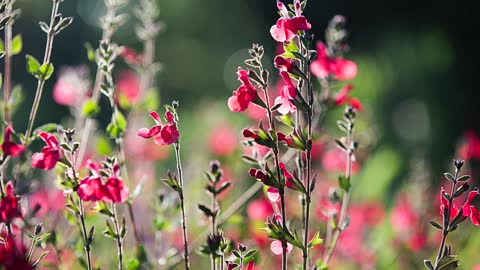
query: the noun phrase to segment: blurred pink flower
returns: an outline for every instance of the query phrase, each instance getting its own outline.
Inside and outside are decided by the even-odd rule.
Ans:
[[[464,137],[464,141],[460,146],[458,150],[458,154],[460,159],[467,160],[467,161],[473,159],[480,160],[480,138],[477,133],[473,130],[470,130],[465,133]]]
[[[142,64],[143,60],[143,55],[141,54],[137,54],[137,52],[130,48],[126,46],[121,46],[120,48],[119,46],[119,51],[118,53],[120,57],[124,59],[126,63],[133,65],[137,65]]]
[[[270,203],[267,199],[263,198],[252,201],[248,204],[247,209],[247,215],[249,219],[256,221],[264,221],[274,213],[273,209]]]
[[[73,106],[82,104],[87,97],[88,93],[90,89],[90,82],[88,79],[88,68],[85,66],[80,66],[76,67],[62,67],[59,73],[59,77],[55,84],[53,88],[53,98],[58,104],[66,106]]]
[[[349,84],[348,84],[341,88],[340,91],[335,95],[334,99],[335,105],[340,106],[346,103],[347,103],[355,109],[359,111],[363,110],[363,106],[358,98],[353,98],[348,96],[349,94],[353,89],[353,85]]]
[[[42,188],[31,194],[29,198],[28,197],[29,205],[30,209],[34,209],[38,208],[38,211],[36,212],[36,216],[41,218],[47,214],[47,213],[53,215],[62,211],[64,207],[65,201],[65,197],[62,191],[54,189],[50,190],[44,189],[46,188]]]
[[[419,221],[419,217],[410,204],[409,198],[405,195],[401,195],[396,201],[394,208],[392,210],[390,219],[392,226],[395,231],[400,233],[407,232],[412,228],[417,225]]]
[[[349,80],[354,78],[357,74],[357,66],[354,62],[340,58],[333,58],[329,56],[327,52],[327,48],[323,42],[317,42],[317,59],[313,62],[310,67],[313,74],[317,77],[322,79],[326,78],[331,75],[338,80]]]
[[[123,70],[119,72],[117,77],[116,86],[119,94],[127,98],[130,103],[137,103],[141,101],[141,97],[140,80],[138,77],[137,73],[131,70]]]
[[[347,164],[347,160],[346,155],[344,152],[339,149],[335,148],[328,151],[323,155],[322,161],[322,165],[325,170],[329,172],[344,172],[346,168]],[[359,169],[359,165],[355,160],[352,164],[352,174],[353,174],[357,173]]]
[[[280,240],[276,240],[272,241],[270,248],[272,252],[276,255],[281,255],[283,254],[283,250],[282,243]],[[287,250],[287,254],[291,252],[293,248],[292,244],[288,243],[287,242],[287,247],[286,252]]]
[[[231,154],[236,151],[237,145],[237,138],[235,130],[227,124],[222,125],[217,127],[212,130],[209,137],[208,143],[210,151],[215,155],[220,156],[227,156]]]
[[[0,245],[0,269],[9,270],[31,270],[33,269],[32,265],[28,262],[27,257],[27,248],[18,236],[16,239],[9,234],[3,229],[0,233],[0,239],[2,239],[2,243]]]

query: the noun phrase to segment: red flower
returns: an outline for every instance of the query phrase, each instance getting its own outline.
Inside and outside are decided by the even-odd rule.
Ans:
[[[118,53],[120,57],[124,59],[126,63],[133,65],[137,65],[142,63],[143,61],[143,55],[139,54],[137,54],[134,50],[130,48],[125,46],[121,46],[119,49]]]
[[[277,0],[277,6],[279,9],[282,17],[278,19],[276,24],[271,27],[270,32],[272,36],[276,41],[280,42],[284,42],[292,40],[296,36],[299,31],[304,30],[311,30],[311,25],[304,16],[301,16],[302,12],[300,4],[298,0],[295,0],[295,8],[296,14],[292,19],[290,16],[287,9],[283,3]]]
[[[296,88],[293,84],[290,77],[286,71],[281,71],[280,74],[284,80],[285,84],[282,88],[281,92],[281,96],[277,97],[275,100],[275,105],[281,104],[281,106],[276,110],[280,113],[283,114],[287,114],[296,111],[296,107],[292,104],[291,100],[295,98],[296,94]]]
[[[357,74],[357,66],[354,62],[340,58],[331,58],[327,53],[327,48],[323,42],[319,42],[317,45],[317,59],[312,63],[310,67],[312,73],[316,76],[320,78],[326,78],[330,75],[333,75],[334,78],[338,80],[349,80],[354,78]]]
[[[15,218],[20,217],[22,216],[22,212],[17,198],[14,193],[14,189],[13,184],[10,180],[6,185],[5,188],[5,197],[0,200],[0,222],[2,222],[6,223],[11,221]]]
[[[125,186],[123,181],[119,177],[119,164],[114,164],[113,168],[113,172],[111,176],[109,176],[107,182],[104,184],[102,184],[100,173],[97,166],[93,163],[89,161],[88,167],[90,168],[92,175],[81,180],[80,184],[77,190],[77,193],[80,198],[85,201],[100,201],[116,203],[120,202],[121,203],[125,202],[128,198],[129,194],[129,189]]]
[[[0,243],[0,269],[9,270],[31,270],[33,269],[32,265],[28,261],[26,256],[27,254],[27,249],[23,242],[21,242],[5,232],[0,232],[0,238],[2,239],[2,243]]]
[[[255,101],[258,97],[257,91],[249,79],[247,71],[239,67],[237,73],[238,79],[241,83],[240,87],[235,91],[234,91],[232,96],[228,99],[228,105],[229,109],[233,112],[240,112],[246,110],[251,102]]]
[[[346,103],[349,103],[351,107],[352,107],[358,111],[364,110],[362,105],[358,98],[353,98],[348,96],[349,94],[353,89],[353,85],[349,84],[347,84],[337,93],[334,99],[335,105],[340,106]]]
[[[4,139],[2,145],[1,143],[1,148],[5,156],[9,156],[16,157],[20,155],[25,149],[23,145],[19,144],[15,144],[15,143],[11,141],[11,135],[13,131],[13,128],[9,125],[5,128],[4,135]]]
[[[156,112],[151,112],[150,115],[155,121],[157,123],[149,129],[147,128],[141,128],[137,133],[138,137],[139,136],[147,139],[153,137],[156,144],[163,145],[167,145],[172,144],[177,142],[179,137],[179,132],[173,118],[173,114],[171,112],[167,111],[165,115],[165,119],[167,120],[167,125],[163,125],[163,124],[159,116]]]
[[[56,137],[52,134],[44,132],[40,132],[39,137],[47,144],[42,150],[42,152],[38,152],[33,154],[32,159],[32,167],[41,169],[45,170],[49,170],[53,169],[60,158],[60,150],[58,141]]]
[[[279,55],[274,58],[274,66],[278,69],[283,70],[281,71],[286,71],[289,73],[295,73],[295,72],[297,68],[295,64],[290,60],[289,60]]]
[[[449,202],[443,195],[446,194],[443,187],[441,189],[441,201],[440,212],[443,217],[446,209],[447,210],[448,210],[450,205]],[[450,218],[451,220],[455,218],[459,213],[460,211],[456,206],[452,205],[450,213]]]

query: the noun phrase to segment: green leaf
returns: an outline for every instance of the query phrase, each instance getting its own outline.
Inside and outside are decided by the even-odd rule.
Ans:
[[[244,256],[243,254],[244,258],[249,258],[253,256],[254,256],[257,251],[258,250],[253,249],[251,250],[250,250],[245,253],[244,252]]]
[[[462,182],[466,181],[470,179],[470,176],[468,175],[464,175],[460,177],[457,179],[457,181]]]
[[[27,71],[31,74],[35,76],[38,75],[41,63],[40,65],[39,61],[36,58],[32,56],[27,54],[26,56],[27,64]]]
[[[429,260],[424,260],[424,265],[430,270],[434,270],[434,267],[431,261]]]
[[[324,241],[324,240],[320,238],[320,235],[318,231],[317,231],[313,238],[312,238],[308,244],[308,247],[311,248],[312,248],[323,243]]]
[[[5,47],[2,39],[0,39],[0,53],[3,53],[5,51]]]
[[[49,63],[46,63],[41,66],[40,66],[39,70],[41,77],[41,79],[46,80],[48,80],[50,78],[54,71],[54,67],[53,64]]]
[[[100,113],[100,108],[97,104],[96,102],[91,99],[88,99],[83,105],[82,112],[83,116],[89,118],[93,118],[98,115],[99,111]]]
[[[443,227],[438,223],[432,220],[429,221],[432,226],[440,230],[443,230]]]
[[[454,176],[450,173],[444,173],[444,175],[447,179],[448,180],[454,182],[455,180]]]
[[[351,185],[350,181],[347,177],[343,176],[339,176],[338,181],[339,179],[339,184],[340,188],[347,192],[348,192],[351,187]]]
[[[21,52],[23,48],[23,42],[21,34],[19,34],[15,36],[12,41],[12,46],[11,51],[12,55],[16,55],[20,53],[22,53]]]
[[[88,43],[88,42],[84,44],[85,49],[86,47],[87,52],[87,56],[88,60],[92,62],[96,62],[96,56],[95,51],[90,43]]]

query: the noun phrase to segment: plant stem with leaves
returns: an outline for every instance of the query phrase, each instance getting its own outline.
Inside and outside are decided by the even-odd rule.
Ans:
[[[345,152],[347,161],[346,164],[346,169],[345,176],[339,176],[339,183],[341,188],[344,192],[338,221],[333,229],[332,237],[330,242],[327,242],[326,251],[323,262],[327,266],[333,254],[339,239],[340,233],[348,227],[348,217],[347,213],[349,201],[351,184],[351,178],[352,166],[354,159],[354,153],[358,145],[353,139],[353,136],[355,124],[356,111],[351,107],[347,107],[344,114],[345,121],[338,121],[339,128],[346,133],[345,140],[341,139],[336,141],[339,148]],[[332,226],[330,223],[326,226]]]
[[[33,128],[36,116],[40,103],[45,83],[52,75],[54,68],[50,61],[53,47],[54,37],[71,24],[74,18],[70,17],[64,17],[58,12],[60,3],[64,0],[51,0],[53,2],[49,26],[45,22],[40,22],[40,27],[47,35],[47,41],[42,65],[32,56],[27,55],[27,67],[29,72],[37,78],[38,82],[34,100],[28,122],[28,126],[25,135],[25,143],[27,146],[30,142],[30,138]]]

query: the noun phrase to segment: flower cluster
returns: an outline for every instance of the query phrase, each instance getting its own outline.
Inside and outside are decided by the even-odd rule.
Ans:
[[[88,168],[90,169],[91,175],[81,180],[77,189],[77,193],[80,198],[85,201],[102,201],[108,203],[122,203],[128,200],[129,192],[122,179],[119,176],[119,172],[120,168],[116,160],[110,167],[107,163],[98,164],[88,161]],[[105,183],[102,183],[102,175],[107,175]],[[104,167],[102,171],[100,166]]]

